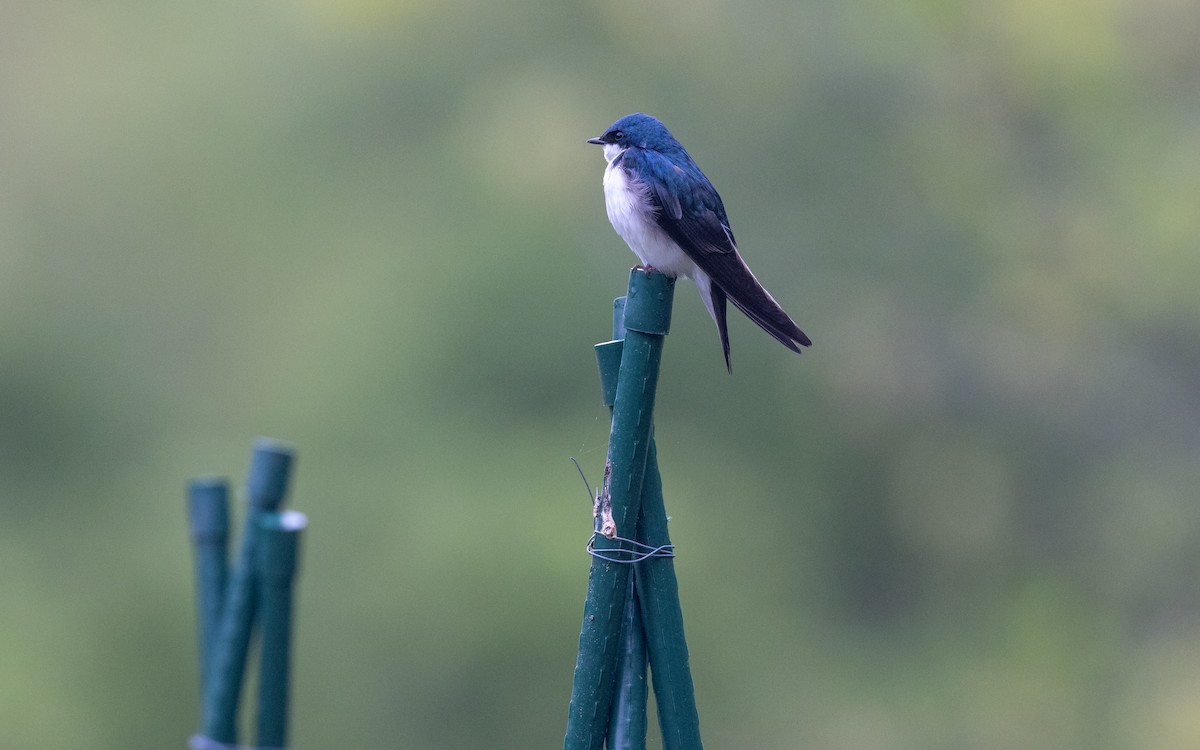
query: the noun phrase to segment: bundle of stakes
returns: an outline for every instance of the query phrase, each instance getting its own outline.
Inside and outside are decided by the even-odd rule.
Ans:
[[[652,418],[664,337],[670,325],[674,278],[636,268],[631,274],[627,296],[614,301],[613,340],[596,346],[604,401],[613,412],[603,485],[596,499],[596,531],[588,546],[592,559],[564,746],[565,750],[640,750],[646,747],[647,711],[647,663],[652,679],[663,747],[669,750],[701,750],[702,746],[670,540],[653,435]]]
[[[253,640],[260,642],[255,748],[285,748],[287,741],[290,657],[292,632],[293,584],[297,569],[300,532],[308,525],[305,515],[296,511],[282,510],[295,450],[275,440],[261,438],[255,442],[246,485],[246,511],[239,554],[231,568],[227,553],[229,534],[229,481],[215,476],[201,476],[188,483],[188,522],[194,552],[201,692],[200,731],[190,739],[191,750],[217,750],[236,747],[238,709]]]

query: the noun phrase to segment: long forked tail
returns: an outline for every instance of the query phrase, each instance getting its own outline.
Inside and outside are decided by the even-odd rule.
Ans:
[[[744,301],[734,297],[729,298],[739,309],[760,327],[785,346],[797,353],[801,353],[800,346],[811,346],[812,342],[807,336],[765,290],[760,288],[762,295],[751,301]]]
[[[726,302],[730,301],[749,318],[770,335],[792,351],[801,353],[800,346],[811,346],[812,342],[757,280],[744,264],[740,264],[741,273],[737,274],[736,283],[729,285],[737,288],[738,294],[729,294],[727,290],[705,274],[698,274],[695,279],[707,308],[717,327],[727,368],[731,372],[730,348],[727,323]]]

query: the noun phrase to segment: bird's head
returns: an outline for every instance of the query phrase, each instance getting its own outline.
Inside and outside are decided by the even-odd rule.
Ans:
[[[679,144],[665,126],[658,119],[643,113],[635,113],[624,116],[612,124],[602,136],[590,139],[586,142],[604,146],[606,159],[610,161],[618,154],[630,148],[637,148],[661,151],[666,151]]]

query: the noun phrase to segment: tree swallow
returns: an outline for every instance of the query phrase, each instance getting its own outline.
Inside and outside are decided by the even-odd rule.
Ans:
[[[640,112],[620,118],[601,136],[587,141],[602,146],[607,165],[603,180],[607,215],[613,227],[647,268],[673,276],[693,279],[719,332],[727,368],[731,371],[726,315],[727,299],[770,335],[797,353],[812,343],[755,277],[739,255],[721,197],[687,152],[658,119]]]

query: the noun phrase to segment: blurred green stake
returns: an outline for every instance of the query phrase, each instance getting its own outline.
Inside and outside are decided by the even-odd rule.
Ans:
[[[187,488],[189,532],[194,552],[195,583],[201,695],[205,694],[209,680],[209,667],[215,648],[216,637],[219,629],[227,576],[227,544],[229,529],[228,500],[229,490],[228,481],[222,477],[205,476],[190,480]]]
[[[308,525],[305,515],[296,511],[262,513],[258,521],[259,537],[256,553],[261,654],[257,716],[257,748],[284,748],[287,739],[293,599],[293,585],[298,566],[300,533]]]

